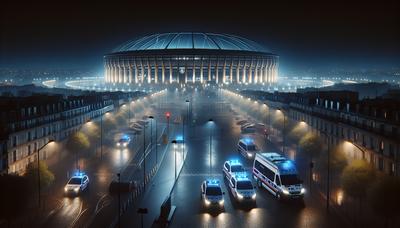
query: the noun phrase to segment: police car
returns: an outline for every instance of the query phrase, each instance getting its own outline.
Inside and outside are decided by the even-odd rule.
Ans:
[[[79,172],[72,176],[64,188],[65,195],[66,194],[73,194],[77,195],[83,191],[88,188],[89,180],[88,176],[83,173]]]
[[[183,136],[181,135],[177,135],[175,141],[176,139],[176,144],[178,147],[179,148],[183,148],[184,143]]]
[[[229,187],[232,194],[235,199],[239,202],[254,202],[255,204],[256,197],[256,193],[253,185],[251,180],[248,176],[247,173],[242,172],[240,173],[235,173],[231,178],[229,182]]]
[[[223,173],[227,180],[230,181],[231,177],[235,174],[233,173],[244,172],[244,170],[243,165],[239,162],[241,161],[235,160],[234,160],[225,161],[225,162],[223,166]]]
[[[127,147],[129,144],[131,139],[130,138],[128,135],[122,135],[124,136],[120,136],[122,137],[117,141],[116,146],[121,147]]]
[[[255,155],[259,150],[257,145],[255,144],[253,139],[249,138],[245,138],[238,141],[237,148],[238,152],[242,154],[245,158],[251,159],[255,157]]]
[[[205,206],[216,206],[223,207],[224,205],[224,200],[223,196],[224,192],[222,191],[221,186],[219,180],[211,179],[213,180],[208,180],[204,181],[201,185],[201,199],[202,199]]]

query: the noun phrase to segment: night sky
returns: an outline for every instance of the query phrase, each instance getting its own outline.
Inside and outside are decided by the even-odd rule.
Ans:
[[[154,33],[165,32],[195,31],[223,33],[230,33],[251,39],[267,47],[281,56],[281,68],[294,70],[298,69],[343,67],[348,68],[398,67],[400,62],[400,6],[399,1],[361,1],[355,3],[332,1],[335,3],[295,3],[280,4],[276,3],[260,4],[267,1],[184,1],[180,2],[164,1],[131,1],[127,3],[112,1],[105,3],[82,4],[69,1],[63,4],[57,1],[26,3],[2,3],[0,7],[1,15],[0,66],[13,67],[63,67],[67,68],[82,67],[96,67],[101,68],[104,54],[125,41]]]

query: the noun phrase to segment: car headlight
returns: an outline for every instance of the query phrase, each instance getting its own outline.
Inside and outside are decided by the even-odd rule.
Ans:
[[[282,193],[286,195],[290,194],[288,190],[284,189],[283,188]]]
[[[237,195],[239,199],[243,199],[243,195],[239,193],[237,193]]]
[[[78,192],[80,188],[79,187],[75,187],[74,190],[74,192]]]
[[[224,199],[222,199],[219,201],[219,205],[221,205],[221,207],[224,203]]]
[[[127,145],[127,143],[124,143],[123,146],[126,147]]]
[[[120,143],[118,142],[115,144],[118,146],[120,146]]]
[[[206,205],[209,205],[211,202],[207,199],[204,200],[204,201]]]
[[[67,192],[68,190],[68,188],[66,187],[64,187],[64,191]]]
[[[252,157],[252,153],[247,152],[247,155],[250,157]]]
[[[306,190],[305,188],[302,188],[300,193],[303,194],[307,191]]]
[[[255,200],[256,198],[256,194],[255,192],[252,196],[252,199]]]

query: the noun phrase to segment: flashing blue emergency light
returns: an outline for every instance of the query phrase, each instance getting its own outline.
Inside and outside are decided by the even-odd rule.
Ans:
[[[286,171],[294,170],[296,169],[295,165],[292,161],[288,160],[284,161],[281,165],[282,169],[284,169]]]
[[[176,135],[176,141],[183,141],[183,136],[182,135],[178,135],[177,137]]]
[[[246,172],[237,172],[239,173],[235,173],[235,177],[239,180],[239,179],[243,180],[244,179],[248,179],[248,176]]]
[[[127,135],[122,135],[121,139],[125,140],[129,140],[131,138]]]
[[[229,160],[230,165],[241,165],[240,161],[236,159],[232,160]]]
[[[82,177],[86,174],[84,172],[76,171],[74,174],[75,177]]]
[[[207,185],[219,186],[219,180],[213,179],[209,180],[206,181]]]
[[[254,140],[250,138],[245,138],[243,139],[246,144],[250,144],[254,142]]]

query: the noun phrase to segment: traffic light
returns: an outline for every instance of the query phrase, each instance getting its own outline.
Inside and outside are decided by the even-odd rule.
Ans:
[[[170,118],[170,114],[171,116],[170,112],[166,112],[165,114],[166,118]]]

